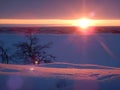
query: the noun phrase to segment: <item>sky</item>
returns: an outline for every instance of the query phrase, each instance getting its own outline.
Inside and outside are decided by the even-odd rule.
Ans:
[[[0,0],[0,22],[2,18],[3,19],[22,19],[26,20],[27,19],[39,19],[39,20],[43,19],[67,20],[71,20],[78,19],[84,16],[94,19],[111,20],[116,20],[120,19],[120,11],[119,13],[120,7],[120,0]]]

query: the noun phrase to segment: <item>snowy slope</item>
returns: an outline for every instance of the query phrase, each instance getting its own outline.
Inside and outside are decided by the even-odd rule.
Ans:
[[[53,55],[57,57],[55,62],[64,62],[68,63],[83,64],[96,64],[100,65],[109,66],[120,67],[120,35],[118,34],[96,34],[85,36],[87,35],[71,34],[67,35],[63,34],[64,35],[50,34],[38,34],[40,35],[35,35],[40,38],[39,44],[40,43],[44,44],[49,42],[53,42],[52,48],[48,49],[48,52],[53,54]],[[18,34],[1,34],[0,36],[0,40],[4,41],[6,46],[6,47],[10,47],[12,51],[14,51],[14,47],[11,46],[17,42],[25,41],[26,40],[24,36],[25,35],[20,34],[16,33]],[[10,53],[12,53],[11,51]]]
[[[79,65],[79,66],[88,68],[89,69],[79,68],[79,69],[73,66],[72,68],[62,68],[58,67],[58,68],[53,66],[49,67],[43,67],[42,65],[38,66],[26,65],[10,65],[0,64],[0,90],[68,90],[66,89],[71,90],[119,90],[120,88],[120,68],[116,68],[99,66],[95,65],[85,65],[83,64]],[[99,67],[96,69],[92,69],[88,66],[95,67],[93,66]],[[64,65],[62,62],[61,65],[63,64],[64,67]],[[70,62],[69,65],[71,65]],[[102,69],[100,68],[102,67]]]
[[[104,66],[91,64],[75,64],[71,63],[59,62],[52,62],[54,63],[45,64],[41,64],[37,66],[44,67],[48,67],[52,68],[50,67],[55,68],[70,68],[73,69],[71,68],[82,69],[118,69],[114,67]]]
[[[39,43],[44,44],[44,43],[53,42],[53,43],[52,47],[47,52],[51,53],[57,57],[55,62],[54,63],[46,64],[42,64],[34,66],[35,65],[10,65],[0,64],[0,90],[120,90],[120,41],[120,35],[108,34],[101,34],[87,35],[89,36],[83,35],[74,34],[72,35],[65,35],[45,34],[41,34],[37,35],[40,39]],[[24,35],[20,34],[16,33],[18,34],[1,34],[0,36],[0,40],[4,41],[5,43],[4,47],[10,47],[12,51],[8,52],[11,53],[14,51],[14,47],[11,46],[17,42],[25,41]]]

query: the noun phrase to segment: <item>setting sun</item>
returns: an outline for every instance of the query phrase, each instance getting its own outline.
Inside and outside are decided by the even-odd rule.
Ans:
[[[77,19],[76,26],[78,26],[83,29],[87,29],[90,25],[91,27],[92,20],[91,20],[87,18],[83,18],[78,20]]]
[[[78,27],[78,31],[83,34],[87,35],[93,33],[92,25],[93,27],[94,25],[94,20],[87,18],[83,18],[76,20],[75,25],[76,26]]]

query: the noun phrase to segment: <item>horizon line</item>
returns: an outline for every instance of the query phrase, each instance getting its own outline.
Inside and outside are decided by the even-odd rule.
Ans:
[[[58,25],[62,25],[75,26],[76,21],[81,19],[70,19],[72,20],[68,19],[0,19],[0,25],[52,25],[50,26]],[[104,20],[106,19],[101,20],[103,19],[91,19],[91,20],[95,27],[96,26],[120,26],[120,20],[115,20],[111,19],[113,20],[108,19]]]

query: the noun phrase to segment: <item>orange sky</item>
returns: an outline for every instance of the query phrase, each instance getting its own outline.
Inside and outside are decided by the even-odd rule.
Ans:
[[[63,25],[74,26],[77,20],[70,20],[56,19],[0,19],[0,24],[5,24],[6,25],[11,24],[15,25],[13,24],[25,24],[23,25],[27,24],[38,25],[38,24],[43,25],[54,25],[52,26],[57,25]],[[120,26],[120,20],[91,20],[92,25],[95,26]]]

